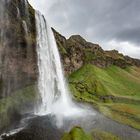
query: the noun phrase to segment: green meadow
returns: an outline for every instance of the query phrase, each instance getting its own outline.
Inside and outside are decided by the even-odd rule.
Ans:
[[[134,67],[128,67],[124,69],[120,68],[116,66],[111,66],[107,68],[99,68],[93,65],[89,64],[87,64],[75,72],[70,75],[69,78],[70,88],[76,100],[88,102],[94,104],[94,107],[104,114],[112,119],[124,124],[126,124],[137,129],[140,129],[140,68]]]

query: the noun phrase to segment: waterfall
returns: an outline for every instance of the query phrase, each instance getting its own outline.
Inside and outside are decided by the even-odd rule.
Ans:
[[[65,116],[74,114],[80,111],[81,113],[81,109],[76,106],[72,101],[65,78],[64,77],[63,71],[58,50],[54,36],[52,31],[48,24],[46,23],[45,19],[40,13],[36,13],[36,18],[37,38],[37,46],[38,60],[39,76],[38,85],[41,98],[41,104],[37,112],[37,114],[39,114],[43,115],[51,113],[52,114],[58,114],[65,115]]]

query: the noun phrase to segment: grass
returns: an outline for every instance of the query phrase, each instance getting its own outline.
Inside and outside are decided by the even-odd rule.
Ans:
[[[69,133],[65,133],[61,140],[120,140],[120,139],[119,137],[114,135],[114,134],[107,132],[97,129],[93,129],[91,133],[90,131],[90,134],[85,133],[83,129],[79,127],[74,127]]]
[[[98,97],[102,95],[104,95],[102,96],[108,95],[106,90],[103,84],[101,83],[103,82],[100,82],[95,74],[95,70],[93,66],[91,65],[86,65],[86,66],[81,69],[80,69],[72,74],[71,76],[70,74],[69,80],[71,89],[76,97],[78,94],[80,98],[86,97],[85,98],[85,99],[89,99],[89,101],[92,97],[94,100],[98,100]]]
[[[126,68],[127,72],[131,73],[132,75],[138,78],[140,77],[140,68],[136,67],[132,66],[134,67],[130,67]]]
[[[140,106],[138,105],[128,104],[120,103],[122,104],[111,103],[113,104],[101,105],[100,104],[99,110],[105,115],[119,122],[130,126],[140,130]]]
[[[139,112],[140,106],[140,68],[134,67],[129,67],[125,69],[122,69],[116,66],[112,66],[107,68],[99,68],[93,65],[89,64],[84,66],[77,71],[71,74],[69,77],[70,88],[74,96],[77,100],[86,101],[86,102],[93,103],[97,107],[99,111],[103,113],[107,116],[121,123],[126,124],[130,126],[135,128],[140,129],[140,110]]]
[[[74,127],[69,133],[65,133],[61,140],[95,140],[93,139],[92,138],[92,137],[84,132],[82,128],[78,127]]]
[[[123,69],[119,68],[115,66],[114,66],[112,67],[111,67],[105,70],[110,77],[112,77],[113,81],[112,79],[111,84],[110,82],[106,80],[106,83],[107,81],[109,85],[112,92],[113,92],[117,95],[124,96],[130,96],[134,98],[134,97],[138,98],[136,97],[140,98],[140,77],[135,76],[134,74]],[[133,70],[132,68],[131,70]]]
[[[92,133],[92,138],[93,136],[95,140],[119,140],[121,139],[117,136],[111,133],[97,129],[93,129],[91,135]]]
[[[140,130],[140,118],[135,116],[134,114],[128,114],[125,109],[122,111],[115,110],[106,106],[102,105],[103,106],[99,105],[99,108],[100,112],[101,112],[106,116],[112,119],[113,120],[117,121],[118,122],[132,127],[136,129]],[[115,105],[116,104],[112,105],[115,106]]]
[[[110,95],[120,97],[125,97],[133,99],[140,99],[140,75],[138,78],[138,74],[133,72],[131,73],[130,71],[114,66],[112,66],[108,68],[102,69],[95,66],[89,64],[83,67],[77,71],[71,74],[69,77],[70,86],[72,86],[72,88],[76,88],[77,91],[79,91],[79,85],[81,85],[84,87],[80,90],[83,92],[87,92],[99,97],[104,96]],[[131,72],[132,71],[135,69],[131,68]]]

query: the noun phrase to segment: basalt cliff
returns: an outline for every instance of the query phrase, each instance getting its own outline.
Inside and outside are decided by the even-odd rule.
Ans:
[[[36,87],[38,68],[37,69],[36,48],[36,38],[35,15],[35,11],[27,1],[21,0],[13,0],[7,1],[0,1],[0,29],[0,130],[4,129],[10,124],[16,120],[20,119],[20,114],[24,111],[31,106],[33,106],[36,93]]]

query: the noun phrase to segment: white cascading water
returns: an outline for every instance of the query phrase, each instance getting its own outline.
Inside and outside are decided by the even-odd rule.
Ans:
[[[37,48],[38,58],[39,78],[38,83],[39,91],[41,96],[42,102],[37,112],[37,114],[41,115],[45,115],[50,113],[53,114],[68,116],[76,114],[82,112],[82,110],[73,103],[70,96],[66,81],[65,80],[62,67],[58,50],[54,36],[54,35],[51,28],[46,22],[44,18],[40,13],[36,13],[36,18],[37,38]]]

